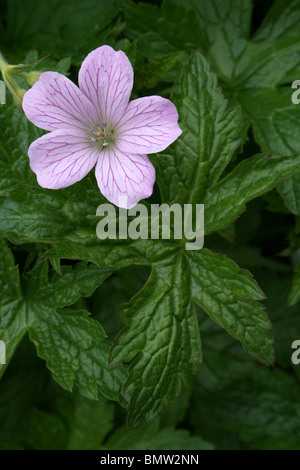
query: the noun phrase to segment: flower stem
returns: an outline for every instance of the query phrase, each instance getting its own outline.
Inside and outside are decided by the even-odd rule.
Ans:
[[[12,77],[12,74],[15,73],[15,66],[13,66],[7,63],[4,59],[1,53],[0,54],[0,71],[1,71],[4,82],[7,87],[9,91],[13,96],[16,103],[19,108],[22,109],[22,101],[24,94],[26,90],[22,89],[18,85]]]

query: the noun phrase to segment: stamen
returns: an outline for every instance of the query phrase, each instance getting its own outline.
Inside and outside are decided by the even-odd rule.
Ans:
[[[114,141],[113,131],[110,124],[108,126],[106,122],[101,123],[103,124],[96,123],[92,128],[90,132],[91,132],[91,138],[92,142],[97,143],[99,144],[97,145],[101,147],[105,147],[108,145],[113,143]]]
[[[91,130],[92,134],[94,132],[96,128],[99,128],[100,124],[96,124]]]

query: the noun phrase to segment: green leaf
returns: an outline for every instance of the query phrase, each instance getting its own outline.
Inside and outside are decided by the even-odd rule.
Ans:
[[[259,29],[255,34],[253,39],[257,46],[261,45],[262,41],[271,42],[270,47],[270,53],[266,54],[265,61],[268,65],[268,68],[261,67],[258,71],[259,79],[256,86],[262,86],[261,77],[265,75],[264,80],[269,82],[271,87],[277,84],[285,84],[294,80],[300,72],[300,54],[299,50],[300,34],[298,26],[300,19],[300,0],[292,0],[288,3],[283,0],[276,0],[270,9]],[[257,63],[258,67],[262,64]]]
[[[275,156],[286,155],[294,153],[299,145],[299,138],[297,133],[299,117],[299,110],[298,106],[293,104],[291,100],[293,89],[283,87],[278,89],[274,88],[266,88],[254,89],[240,92],[238,96],[244,110],[250,117],[253,122],[253,131],[255,140],[260,146],[263,152],[269,152]]]
[[[207,47],[208,57],[212,62],[218,74],[224,81],[228,81],[232,80],[235,74],[236,63],[245,51],[250,33],[252,5],[251,0],[229,0],[225,2],[219,2],[216,0],[202,0],[201,3],[196,0],[188,0],[184,2],[184,6],[188,11],[192,11],[197,18],[201,27],[205,33],[208,46]]]
[[[121,2],[124,16],[126,23],[125,32],[130,39],[137,40],[139,50],[148,58],[152,58],[159,55],[177,51],[183,51],[187,49],[196,49],[205,44],[204,36],[192,10],[187,14],[181,2],[176,2],[170,1],[162,3],[161,11],[156,5],[151,5],[143,3],[137,4],[131,0],[126,0]]]
[[[3,240],[0,239],[0,249],[2,264],[2,268],[0,274],[0,288],[1,292],[0,305],[1,314],[0,319],[0,340],[5,342],[6,348],[6,363],[9,362],[17,346],[23,337],[26,331],[26,315],[23,304],[20,286],[20,281],[18,269],[15,265],[14,258],[11,251]],[[6,366],[5,364],[0,364],[0,376],[2,376],[5,370]]]
[[[54,191],[31,187],[23,187],[10,192],[7,198],[3,198],[0,202],[0,232],[15,243],[23,243],[24,239],[28,242],[35,242],[55,245],[46,253],[49,258],[63,258],[90,261],[101,266],[110,266],[121,267],[133,263],[149,265],[166,257],[177,251],[177,247],[172,240],[147,240],[140,239],[136,240],[126,239],[99,240],[95,231],[100,218],[95,215],[99,205],[106,202],[99,192],[93,174],[70,188]]]
[[[61,268],[60,259],[58,258],[54,259],[49,259],[50,262],[52,267],[58,274],[62,275]]]
[[[2,296],[0,332],[0,338],[7,344],[7,363],[27,330],[31,340],[35,343],[39,356],[46,360],[49,367],[58,383],[67,390],[72,390],[74,383],[79,387],[82,393],[90,398],[97,399],[99,391],[114,400],[123,399],[120,395],[120,390],[125,377],[124,373],[121,368],[107,369],[107,362],[109,342],[105,341],[106,336],[99,322],[89,318],[89,312],[61,308],[74,304],[82,296],[89,296],[112,273],[111,269],[100,269],[92,265],[88,266],[84,263],[78,263],[74,268],[63,266],[61,276],[53,270],[48,274],[47,262],[40,263],[33,271],[22,276],[20,290],[20,282],[17,268],[13,265],[13,258],[4,241],[1,241],[1,249],[4,260],[7,264],[5,276],[1,277]],[[4,373],[5,365],[0,365],[0,371]]]
[[[300,65],[300,56],[299,51],[300,37],[298,25],[300,17],[300,0],[292,0],[288,5],[282,0],[276,1],[258,30],[250,40],[250,35],[252,4],[250,0],[229,0],[225,2],[219,2],[215,0],[204,0],[200,3],[195,0],[188,0],[184,3],[185,9],[194,11],[205,34],[209,47],[207,52],[220,78],[232,86],[246,89],[284,84],[295,78]]]
[[[300,324],[299,309],[298,305],[288,306],[288,297],[291,292],[292,280],[292,270],[288,271],[282,275],[269,268],[269,270],[264,269],[260,271],[256,267],[256,276],[266,294],[267,299],[265,304],[271,321],[272,322],[275,341],[276,355],[276,364],[282,368],[290,368],[292,364],[291,359],[292,351],[291,346],[294,340],[300,339]]]
[[[180,429],[176,430],[167,427],[159,430],[159,420],[154,420],[149,423],[141,425],[134,429],[126,429],[124,426],[111,435],[105,445],[102,449],[107,450],[211,450],[215,447],[211,443],[203,441],[199,436],[190,436],[188,431]]]
[[[198,53],[194,53],[186,67],[184,68],[180,86],[181,95],[177,98],[180,120],[179,124],[183,132],[179,139],[165,151],[158,155],[156,160],[160,171],[157,176],[163,200],[168,202],[191,203],[199,203],[204,195],[207,188],[216,183],[231,158],[234,151],[240,143],[240,115],[238,109],[227,109],[227,105],[218,86],[217,79],[203,56]]]
[[[129,374],[124,390],[131,393],[128,421],[132,426],[142,419],[149,418],[155,415],[161,409],[163,401],[169,409],[173,404],[180,391],[182,379],[189,386],[201,360],[201,344],[194,309],[189,297],[190,283],[185,259],[180,254],[178,257],[153,267],[151,276],[145,287],[134,297],[129,305],[123,308],[121,320],[125,327],[118,336],[111,352],[110,362],[115,363],[121,361],[132,361],[129,368]]]
[[[28,72],[34,71],[38,71],[42,72],[51,70],[63,74],[67,76],[69,75],[69,71],[71,64],[71,57],[66,57],[58,61],[55,60],[50,56],[39,57],[38,51],[36,49],[32,49],[27,53],[25,58],[24,63],[31,66],[23,69]]]
[[[9,97],[7,97],[8,101],[6,105],[1,106],[1,120],[7,124],[0,127],[0,169],[1,173],[0,188],[0,195],[8,194],[6,193],[21,184],[30,183],[34,184],[35,180],[35,176],[29,166],[29,160],[27,154],[30,143],[42,135],[42,131],[31,124],[15,105]]]
[[[206,249],[198,251],[189,251],[188,258],[191,280],[191,298],[205,310],[211,318],[229,333],[241,342],[245,350],[256,357],[260,361],[266,364],[272,364],[274,361],[273,338],[270,321],[263,307],[256,301],[265,298],[263,293],[249,272],[241,269],[231,260],[226,257],[213,253]]]
[[[69,432],[67,448],[70,450],[95,450],[99,449],[101,444],[106,436],[111,430],[113,426],[114,406],[102,397],[97,401],[88,400],[81,395],[77,394],[75,396],[73,412],[68,421],[70,432]]]
[[[298,169],[291,177],[279,182],[277,189],[282,198],[285,205],[291,212],[297,215],[300,215],[300,172]]]
[[[30,419],[27,440],[27,444],[35,450],[60,450],[64,449],[64,445],[67,438],[67,431],[64,422],[58,415],[35,408],[32,411]]]
[[[288,298],[288,305],[291,306],[295,305],[300,299],[300,264],[298,264],[295,269],[295,272],[292,287],[291,291]]]
[[[257,365],[240,361],[228,356],[225,351],[219,352],[214,346],[213,350],[207,349],[207,355],[199,373],[198,383],[195,388],[191,416],[195,431],[205,435],[205,439],[214,439],[214,442],[218,441],[215,434],[225,433],[227,440],[231,433],[253,449],[276,450],[299,450],[299,404],[299,385],[294,377],[283,371],[279,370],[263,369]],[[236,448],[230,445],[230,449]]]
[[[204,200],[205,212],[205,231],[207,234],[216,230],[224,228],[234,221],[246,208],[246,203],[272,189],[279,179],[291,175],[300,165],[300,155],[296,154],[288,157],[283,156],[275,158],[271,158],[267,155],[257,155],[240,163],[233,171],[211,188],[208,191]]]
[[[79,0],[45,0],[38,2],[31,0],[12,0],[8,5],[7,18],[3,43],[10,48],[38,48],[44,52],[50,52],[57,56],[62,52],[63,56],[71,54],[75,62],[79,64],[86,54],[100,45],[111,42],[120,32],[120,27],[112,23],[120,11],[115,0],[109,0],[102,2],[95,0],[87,0],[83,3]],[[33,10],[36,15],[31,15]]]
[[[100,324],[88,318],[89,313],[83,310],[77,311],[66,309],[61,312],[55,312],[51,308],[47,309],[43,303],[43,315],[38,316],[38,310],[35,311],[35,317],[29,328],[30,338],[36,346],[38,355],[47,361],[47,367],[52,371],[54,379],[64,388],[72,391],[74,382],[86,397],[93,399],[98,398],[98,391],[112,399],[119,399],[120,388],[125,377],[122,373],[113,375],[107,367],[107,362],[109,343],[105,342],[106,335]],[[42,307],[38,303],[35,308]]]
[[[28,328],[30,338],[36,346],[39,356],[47,361],[47,366],[51,370],[56,381],[63,387],[71,391],[75,383],[83,394],[89,398],[97,399],[99,391],[113,399],[119,399],[120,388],[124,379],[124,375],[120,369],[112,370],[107,369],[107,362],[109,343],[105,341],[105,332],[99,323],[89,318],[89,312],[66,309],[58,309],[72,304],[82,296],[89,296],[111,273],[111,269],[101,270],[92,265],[88,266],[83,263],[78,263],[74,269],[66,267],[62,270],[62,277],[53,271],[47,277],[47,268],[44,262],[29,274],[24,276],[23,282],[27,305],[30,299],[30,306],[28,314],[29,323]]]
[[[120,322],[120,307],[123,303],[127,303],[138,291],[142,289],[148,278],[151,272],[151,268],[148,266],[131,265],[115,272],[113,276],[98,289],[95,292],[91,300],[90,310],[95,318],[99,320],[108,334],[111,341],[115,338],[121,327]]]
[[[49,375],[37,357],[33,345],[30,344],[27,338],[24,338],[14,356],[7,371],[1,380],[0,393],[0,419],[1,423],[0,432],[0,449],[19,448],[24,446],[24,442],[28,434],[28,424],[33,405],[41,398],[44,399],[46,394],[49,390]]]
[[[220,79],[226,83],[224,91],[231,103],[242,104],[242,113],[244,126],[243,133],[245,137],[248,127],[252,122],[255,141],[260,145],[262,152],[271,152],[273,156],[292,154],[299,151],[298,127],[299,111],[291,102],[291,86],[276,88],[276,86],[291,83],[300,74],[300,34],[298,26],[300,18],[300,0],[293,0],[288,4],[283,0],[276,0],[260,27],[251,39],[249,38],[252,6],[250,1],[246,0],[242,2],[235,0],[221,3],[216,1],[204,0],[200,3],[195,0],[188,0],[183,4],[188,11],[193,10],[197,16],[199,23],[204,30],[209,47],[207,51],[207,55]],[[295,214],[299,214],[299,171],[292,176],[279,184],[278,189],[287,207]]]
[[[56,398],[56,403],[54,398],[51,411],[46,411],[36,408],[32,408],[28,427],[29,435],[25,437],[26,446],[38,450],[58,450],[62,449],[73,450],[98,450],[103,440],[107,434],[113,427],[113,422],[114,406],[103,397],[99,397],[97,401],[87,399],[77,392],[64,398],[52,392],[52,397]]]
[[[281,88],[277,89],[267,89],[249,90],[240,94],[239,97],[243,107],[253,122],[252,126],[255,140],[260,146],[263,152],[270,152],[275,156],[292,154],[300,150],[300,142],[298,130],[299,124],[299,107],[291,102],[292,88]],[[284,201],[287,208],[295,214],[300,214],[300,193],[299,189],[300,173],[298,169],[291,177],[279,182],[277,188]]]
[[[166,77],[167,74],[173,69],[180,57],[182,57],[182,51],[172,52],[165,54],[157,56],[154,58],[144,66],[140,67],[138,75],[136,76],[136,80],[135,87],[139,89],[145,86],[150,88],[155,86],[159,81]]]

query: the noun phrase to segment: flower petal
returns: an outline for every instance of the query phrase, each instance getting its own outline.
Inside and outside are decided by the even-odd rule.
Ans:
[[[149,97],[139,98],[130,102],[125,113],[118,124],[117,134],[118,136],[118,148],[126,153],[154,153],[162,151],[177,139],[182,132],[178,125],[178,113],[176,107],[170,100],[157,96],[151,96]]]
[[[152,193],[155,180],[155,170],[147,155],[127,155],[121,152],[116,148],[111,148],[101,153],[96,166],[95,175],[101,192],[109,201],[118,206],[129,209],[137,204],[141,199],[149,197]]]
[[[45,188],[54,189],[58,189],[69,186],[79,181],[92,169],[95,164],[100,152],[98,149],[94,148],[86,134],[80,131],[68,129],[60,129],[49,133],[39,138],[32,143],[29,148],[28,153],[30,160],[30,167],[36,174],[39,185]]]
[[[39,80],[25,93],[22,104],[24,112],[27,118],[37,126],[48,131],[64,128],[72,128],[91,129],[97,119],[97,113],[95,107],[79,89],[76,85],[62,74],[55,72],[45,72],[40,75]]]
[[[100,47],[88,54],[81,66],[79,73],[79,87],[91,101],[98,110],[98,120],[100,124],[104,122],[113,124],[119,120],[127,106],[130,96],[133,84],[133,69],[129,60],[123,51],[116,51],[109,46],[104,45]]]

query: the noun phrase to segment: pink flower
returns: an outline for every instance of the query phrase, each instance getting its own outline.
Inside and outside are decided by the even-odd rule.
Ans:
[[[65,76],[55,72],[44,72],[30,90],[25,93],[23,101],[23,109],[27,118],[37,126],[51,132],[39,138],[30,145],[28,152],[31,169],[36,173],[39,186],[51,189],[57,189],[69,186],[79,181],[96,165],[95,174],[101,193],[111,202],[121,207],[130,208],[137,204],[141,199],[149,197],[152,193],[155,180],[155,170],[147,155],[161,151],[175,141],[182,132],[178,125],[178,115],[175,105],[170,101],[159,96],[144,97],[129,102],[133,81],[133,69],[126,55],[121,51],[115,51],[109,46],[102,46],[88,54],[81,66],[79,73],[79,88]]]

